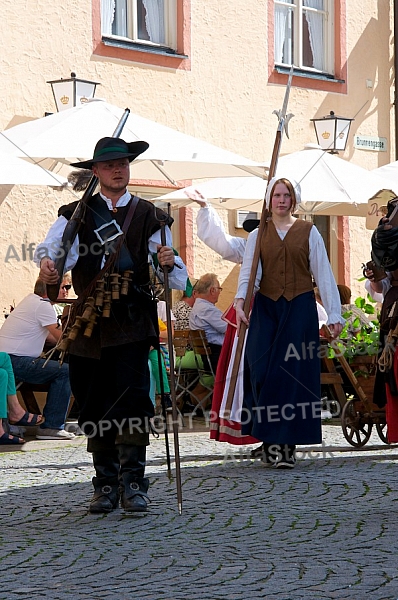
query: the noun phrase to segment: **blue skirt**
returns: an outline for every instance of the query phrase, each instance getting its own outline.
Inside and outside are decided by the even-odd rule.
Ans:
[[[244,362],[244,394],[242,416],[242,433],[256,438],[270,444],[316,444],[321,442],[320,359],[319,327],[314,293],[312,291],[300,295],[288,302],[283,296],[275,302],[260,293],[256,294],[249,325]]]

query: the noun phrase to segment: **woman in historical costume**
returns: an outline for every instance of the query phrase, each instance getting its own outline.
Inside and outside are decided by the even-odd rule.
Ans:
[[[334,338],[340,334],[344,320],[341,316],[339,295],[321,235],[311,222],[296,219],[292,214],[300,200],[300,185],[285,178],[273,178],[267,187],[266,202],[270,212],[260,243],[260,256],[255,285],[256,293],[251,314],[245,351],[243,388],[242,433],[264,441],[264,463],[278,468],[292,468],[295,464],[295,449],[297,444],[316,444],[321,442],[320,361],[319,346],[319,329],[313,283],[313,277],[318,287],[328,316],[328,324]],[[235,301],[238,331],[242,321],[249,324],[243,309],[258,232],[257,228],[248,238]]]

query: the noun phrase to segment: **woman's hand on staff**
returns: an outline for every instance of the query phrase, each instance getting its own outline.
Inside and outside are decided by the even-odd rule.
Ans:
[[[241,324],[242,323],[243,323],[247,326],[249,325],[249,321],[247,318],[243,309],[244,303],[244,299],[240,298],[235,301],[234,305],[236,313],[237,333],[237,335],[239,335]]]

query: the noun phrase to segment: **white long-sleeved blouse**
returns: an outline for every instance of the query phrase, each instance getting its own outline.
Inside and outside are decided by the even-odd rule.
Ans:
[[[345,322],[341,315],[341,307],[340,298],[334,276],[328,258],[322,237],[314,225],[310,230],[309,243],[309,259],[310,271],[315,281],[320,293],[324,307],[328,316],[327,325],[338,323],[344,324]],[[247,290],[258,232],[258,228],[250,233],[248,239],[239,278],[236,299],[241,299],[246,297]],[[261,261],[259,261],[256,277],[254,291],[256,292],[259,288],[262,272],[262,268]],[[279,237],[283,240],[287,232],[277,231]]]
[[[61,246],[63,233],[68,222],[65,217],[59,216],[50,228],[44,241],[37,246],[34,256],[34,261],[39,267],[42,257],[47,256],[54,260]],[[178,289],[185,289],[187,278],[187,271],[185,265],[180,257],[176,255],[175,264],[179,267],[170,271],[169,276],[169,282],[171,288]],[[77,235],[68,253],[65,266],[65,272],[71,270],[75,265],[79,257],[79,237]],[[148,239],[148,262],[152,262],[152,254],[156,254],[158,245],[162,245],[160,229]],[[117,202],[116,207],[121,207],[126,206],[132,196],[127,191]],[[170,229],[167,225],[165,228],[167,246],[172,246],[172,238]],[[113,209],[111,200],[100,194],[102,198],[107,204],[109,211]],[[163,280],[163,274],[161,269],[157,268],[157,273],[162,282]],[[106,261],[104,257],[102,264]]]

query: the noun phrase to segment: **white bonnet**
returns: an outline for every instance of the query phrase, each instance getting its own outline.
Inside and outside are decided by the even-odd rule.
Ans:
[[[293,179],[289,177],[279,176],[279,175],[272,178],[269,182],[267,186],[266,194],[265,198],[266,202],[266,208],[269,209],[270,205],[270,196],[271,192],[277,180],[283,179],[287,179],[291,183],[295,193],[296,201],[296,205],[300,204],[301,200],[301,187],[299,183]]]

